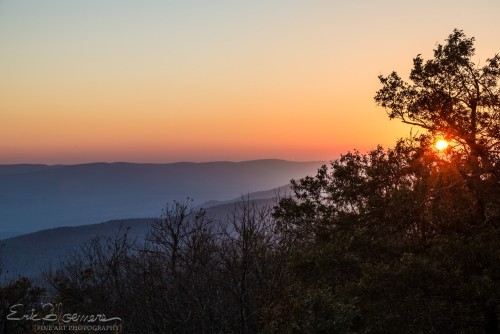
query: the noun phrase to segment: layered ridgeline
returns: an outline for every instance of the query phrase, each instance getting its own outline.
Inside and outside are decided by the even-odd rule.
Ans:
[[[198,204],[210,201],[226,201],[253,192],[279,187],[289,183],[291,179],[297,179],[315,173],[323,162],[294,162],[278,160],[257,160],[241,162],[179,163],[163,164],[103,163],[52,166],[42,165],[0,165],[0,239],[60,226],[76,226],[101,222],[114,219],[157,216],[166,202],[191,198]]]
[[[5,281],[14,280],[21,276],[35,278],[48,269],[56,269],[63,263],[71,257],[73,252],[79,251],[82,246],[97,237],[108,237],[113,238],[121,231],[126,231],[129,239],[137,242],[137,246],[141,245],[151,228],[152,222],[157,218],[117,219],[95,224],[76,226],[67,226],[42,230],[5,239],[1,241],[0,256],[0,283]],[[208,202],[202,205],[206,213],[207,218],[214,219],[222,224],[244,201],[258,208],[274,206],[277,202],[276,195],[290,193],[290,187],[286,186],[266,191],[253,193],[220,203]],[[160,209],[157,216],[160,216]]]

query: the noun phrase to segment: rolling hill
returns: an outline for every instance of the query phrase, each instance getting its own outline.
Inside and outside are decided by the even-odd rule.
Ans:
[[[6,239],[1,241],[2,245],[0,249],[0,265],[1,271],[0,282],[16,279],[21,276],[36,277],[49,268],[57,268],[68,256],[73,251],[78,250],[80,246],[98,235],[105,236],[113,236],[117,234],[120,228],[125,228],[130,238],[140,243],[145,239],[153,218],[136,219],[111,220],[103,223],[78,226],[69,226],[43,230]],[[225,203],[206,208],[206,213],[208,217],[220,220],[224,220],[240,201],[241,197]],[[274,198],[265,198],[251,200],[252,193],[244,197],[258,207],[274,206]]]
[[[279,160],[256,160],[241,162],[180,163],[162,164],[103,163],[49,166],[45,165],[0,165],[0,239],[56,227],[86,225],[114,219],[136,218],[157,216],[166,202],[192,197],[197,205],[214,199],[211,205],[220,204],[239,196],[265,189],[275,188],[289,183],[290,179],[296,179],[315,173],[324,162],[294,162]]]

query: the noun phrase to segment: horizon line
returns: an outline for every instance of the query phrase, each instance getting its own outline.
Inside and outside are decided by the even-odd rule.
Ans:
[[[123,161],[95,161],[72,163],[46,163],[40,162],[0,163],[0,166],[28,165],[60,166],[90,165],[99,164],[115,164],[156,165],[179,164],[198,164],[221,163],[235,163],[233,164],[241,163],[269,161],[291,162],[296,163],[318,163],[329,162],[337,158],[325,160],[292,160],[276,158],[258,158],[260,159],[239,160],[235,161],[229,160],[220,160],[198,161],[188,161],[180,160],[182,161],[162,162],[145,162]]]

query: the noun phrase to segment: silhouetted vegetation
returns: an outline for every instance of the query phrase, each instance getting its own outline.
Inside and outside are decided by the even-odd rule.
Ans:
[[[456,29],[448,38],[445,45],[437,45],[433,60],[425,61],[417,55],[410,77],[411,83],[404,82],[396,73],[380,78],[383,87],[376,94],[375,100],[388,110],[388,116],[427,130],[425,134],[399,141],[393,149],[384,150],[380,147],[366,154],[349,153],[319,170],[317,175],[292,183],[296,198],[283,199],[274,214],[283,233],[293,235],[296,250],[290,262],[291,272],[297,280],[292,299],[279,314],[276,329],[281,332],[348,333],[498,333],[498,304],[500,300],[499,206],[500,74],[500,56],[488,59],[483,67],[476,66],[470,58],[474,55],[473,40]],[[439,152],[433,145],[440,136],[451,142],[448,149]]]
[[[123,331],[127,333],[500,333],[498,321],[500,291],[500,56],[488,59],[482,67],[472,63],[474,40],[456,29],[443,44],[436,47],[433,59],[426,61],[417,55],[408,84],[395,73],[380,77],[382,86],[374,99],[394,118],[427,130],[423,134],[400,140],[390,150],[379,147],[365,154],[353,151],[320,168],[316,175],[292,182],[293,196],[281,198],[274,209],[257,207],[244,199],[224,221],[212,219],[203,209],[196,209],[188,202],[174,202],[165,208],[162,216],[153,223],[144,243],[131,240],[124,228],[114,237],[98,237],[88,242],[58,270],[47,273],[50,297],[69,313],[92,314],[100,313],[123,319]],[[29,303],[39,299],[42,291],[31,288],[25,279],[2,288],[2,310],[19,300]],[[434,145],[438,138],[446,138],[450,146],[438,151]]]
[[[89,242],[66,263],[62,269],[48,273],[47,277],[56,298],[70,313],[88,314],[103,313],[124,318],[124,328],[127,333],[208,333],[233,332],[250,333],[261,332],[265,327],[264,319],[268,311],[281,297],[285,287],[286,245],[282,244],[274,227],[269,208],[259,209],[247,200],[239,203],[234,212],[224,221],[212,221],[203,210],[195,210],[189,202],[181,203],[176,202],[166,207],[162,216],[154,222],[145,244],[140,246],[128,239],[127,230],[122,230],[113,238],[97,238]]]

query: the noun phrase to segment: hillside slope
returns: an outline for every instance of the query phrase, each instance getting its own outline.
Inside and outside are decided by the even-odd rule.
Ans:
[[[84,243],[98,235],[107,236],[115,236],[121,228],[126,229],[130,238],[140,243],[144,240],[154,218],[144,218],[140,219],[133,219],[113,220],[102,223],[72,227],[62,227],[38,231],[38,232],[21,235],[1,241],[4,245],[0,250],[0,260],[2,271],[0,281],[15,279],[20,276],[34,277],[50,267],[57,268],[72,251],[77,250]],[[207,217],[222,221],[239,204],[238,200],[233,202],[217,205],[206,209]],[[258,207],[273,206],[275,201],[271,198],[252,200],[250,202]]]
[[[322,162],[293,162],[278,160],[258,160],[234,163],[230,162],[153,164],[110,163],[100,163],[64,166],[22,165],[0,166],[0,239],[49,228],[84,225],[115,219],[156,216],[167,201],[182,200],[188,197],[193,198],[196,205],[210,200],[227,201],[249,193],[281,186],[288,183],[293,178],[299,178],[316,173]]]

